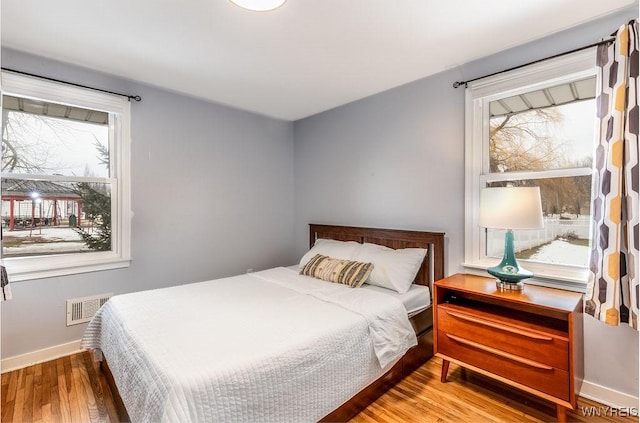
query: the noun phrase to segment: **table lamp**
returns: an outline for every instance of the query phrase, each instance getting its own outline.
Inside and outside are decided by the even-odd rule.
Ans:
[[[479,226],[487,228],[500,229],[506,229],[504,255],[501,262],[496,266],[488,268],[487,272],[497,278],[496,284],[498,289],[505,290],[522,290],[524,286],[523,280],[532,277],[533,273],[520,267],[515,258],[513,229],[538,229],[544,227],[539,187],[496,187],[482,189],[480,193],[480,203]]]

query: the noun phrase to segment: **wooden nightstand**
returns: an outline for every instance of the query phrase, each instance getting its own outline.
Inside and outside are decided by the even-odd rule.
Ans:
[[[583,336],[582,295],[578,293],[529,285],[521,292],[496,290],[495,279],[463,274],[457,274],[436,282],[434,286],[434,353],[443,359],[441,380],[445,383],[450,361],[550,401],[556,404],[558,422],[566,422],[566,408],[576,409],[579,390],[583,380]]]

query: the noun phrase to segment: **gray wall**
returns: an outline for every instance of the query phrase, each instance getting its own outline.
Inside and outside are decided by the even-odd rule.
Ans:
[[[464,110],[464,91],[451,89],[452,75],[439,74],[297,122],[295,126],[295,162],[296,246],[298,254],[308,247],[308,222],[443,231],[447,234],[446,266],[450,273],[458,270],[463,258],[462,251],[464,216],[462,197],[464,190],[464,122],[462,118]]]
[[[131,134],[132,138],[132,265],[125,269],[21,282],[12,284],[14,299],[1,305],[1,357],[5,358],[77,340],[82,336],[85,324],[66,327],[66,299],[108,292],[123,293],[243,273],[249,268],[256,270],[293,263],[293,124],[213,104],[155,88],[35,57],[7,49],[2,49],[2,66],[118,91],[139,94],[144,98],[141,103],[132,102]]]
[[[299,255],[308,247],[308,222],[435,230],[447,232],[446,272],[450,274],[463,271],[464,239],[464,88],[452,89],[453,81],[474,78],[532,61],[598,41],[638,14],[636,6],[605,18],[523,46],[515,48],[311,117],[295,122],[295,247]],[[588,316],[585,323],[586,379],[590,382],[638,397],[638,333],[627,326],[608,327]]]

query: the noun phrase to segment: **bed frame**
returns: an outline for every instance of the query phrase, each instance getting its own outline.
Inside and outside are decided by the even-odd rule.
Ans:
[[[361,243],[372,243],[396,249],[405,248],[424,248],[428,250],[414,283],[429,286],[433,295],[433,282],[444,278],[444,233],[391,229],[386,229],[346,226],[310,224],[310,248],[314,244],[316,239],[326,238],[344,241],[355,241]],[[431,306],[409,319],[418,337],[418,345],[412,348],[388,371],[341,406],[323,418],[322,422],[346,422],[356,415],[389,389],[433,356],[433,314]]]
[[[391,229],[386,229],[318,224],[310,224],[310,248],[318,238],[326,238],[338,240],[374,243],[396,249],[403,248],[427,248],[427,253],[423,263],[416,277],[415,283],[428,286],[433,295],[433,282],[444,278],[444,233]],[[432,326],[433,318],[432,307],[428,308],[412,317],[410,321],[418,337],[418,345],[410,349],[392,368],[337,409],[323,418],[322,422],[344,422],[349,420],[402,379],[433,356],[433,339]],[[129,422],[130,420],[107,363],[104,359],[100,365],[111,391],[118,414],[122,422]]]

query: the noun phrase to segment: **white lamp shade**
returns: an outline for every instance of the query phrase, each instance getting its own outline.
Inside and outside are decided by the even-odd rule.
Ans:
[[[488,228],[501,229],[538,229],[544,227],[540,194],[539,187],[497,187],[495,188],[485,188],[480,191],[480,203],[479,226]]]
[[[230,0],[235,4],[241,7],[249,10],[258,11],[267,11],[275,9],[279,7],[284,4],[287,0]]]

